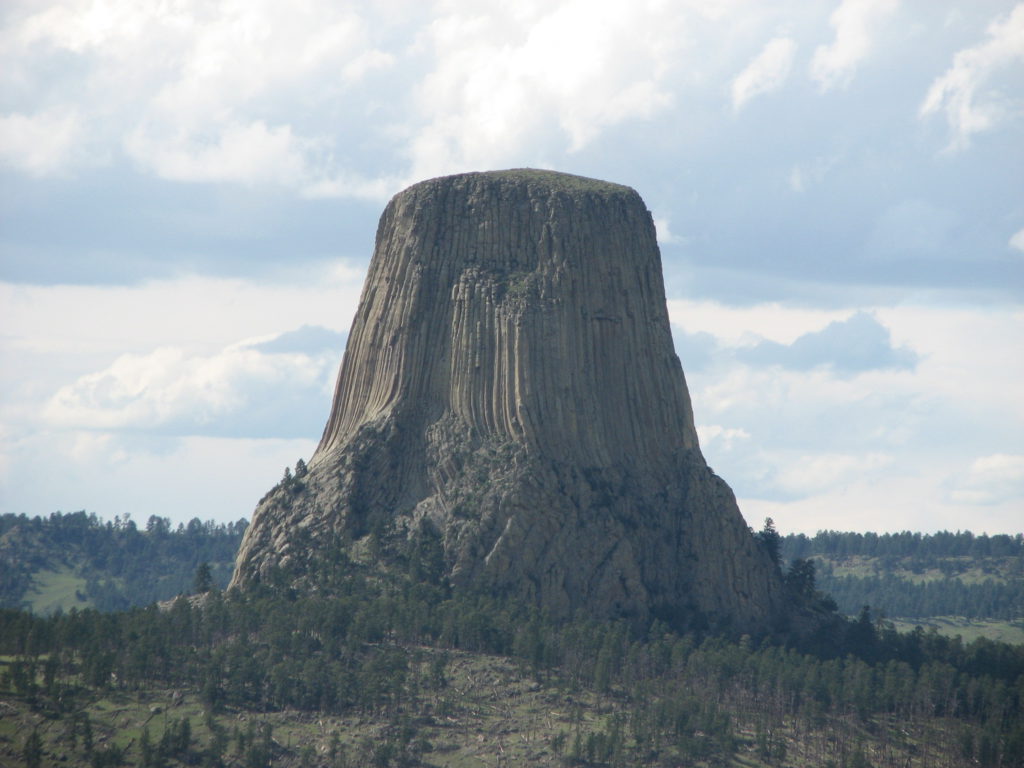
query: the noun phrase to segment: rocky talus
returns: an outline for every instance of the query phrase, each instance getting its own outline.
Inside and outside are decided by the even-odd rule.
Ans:
[[[486,588],[534,602],[559,617],[581,610],[600,617],[664,618],[678,626],[699,622],[739,631],[762,631],[785,607],[778,571],[750,534],[728,486],[707,467],[699,449],[686,382],[672,344],[655,229],[641,197],[628,187],[553,172],[520,170],[451,176],[418,183],[394,197],[381,216],[374,253],[339,375],[329,421],[305,475],[275,488],[259,503],[239,554],[233,584],[239,588],[266,579],[279,566],[297,580],[315,582],[309,559],[325,547],[345,547],[350,555],[367,557],[369,537],[399,540],[429,532],[443,543],[448,578],[456,586]]]

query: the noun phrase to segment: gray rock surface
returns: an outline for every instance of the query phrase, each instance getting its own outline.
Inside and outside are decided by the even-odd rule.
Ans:
[[[638,193],[624,186],[547,171],[519,170],[450,176],[417,183],[392,199],[381,216],[374,253],[339,375],[329,421],[305,476],[275,488],[259,503],[239,553],[233,585],[239,588],[266,578],[279,565],[301,580],[316,580],[306,567],[312,551],[341,545],[357,556],[370,535],[412,536],[425,525],[441,536],[451,582],[521,596],[562,617],[582,609],[595,616],[664,617],[677,625],[701,621],[736,631],[761,631],[785,608],[781,581],[769,558],[749,533],[728,486],[708,468],[700,452],[686,382],[672,343],[654,223]]]

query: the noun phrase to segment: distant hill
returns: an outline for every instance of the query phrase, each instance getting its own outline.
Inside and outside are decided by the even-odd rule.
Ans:
[[[783,537],[781,551],[784,559],[805,558],[815,562],[817,587],[832,596],[842,613],[856,615],[864,605],[870,605],[876,616],[885,616],[902,628],[922,624],[950,634],[961,634],[967,639],[980,634],[1012,642],[1024,642],[1024,535],[976,535],[968,531],[927,534],[906,532],[885,534],[824,531],[810,537],[800,534]]]
[[[92,607],[104,611],[121,610],[170,598],[191,589],[199,564],[208,563],[213,584],[221,588],[228,584],[236,553],[247,523],[244,519],[227,525],[195,520],[173,527],[168,519],[150,516],[143,531],[130,519],[116,517],[113,522],[104,522],[95,515],[80,511],[66,514],[58,512],[44,518],[10,514],[0,515],[0,607],[25,608],[44,615],[59,609]]]
[[[1024,642],[1024,537],[960,532],[879,534],[826,531],[811,537],[800,534],[781,537],[780,559],[784,569],[796,558],[814,561],[817,589],[832,596],[841,612],[854,617],[867,604],[876,618],[883,617],[908,630],[919,624],[970,640],[979,635],[1016,643]],[[149,604],[191,591],[198,565],[209,563],[214,586],[226,587],[247,521],[221,524],[196,520],[173,527],[168,519],[152,516],[141,529],[130,519],[105,520],[81,511],[38,518],[8,514],[0,516],[0,607],[29,609],[41,615],[78,606],[110,611]]]

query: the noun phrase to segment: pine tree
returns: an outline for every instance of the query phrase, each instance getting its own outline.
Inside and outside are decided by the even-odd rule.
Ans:
[[[208,562],[202,562],[196,569],[194,581],[194,592],[197,594],[204,594],[210,591],[213,586],[211,569]]]
[[[782,537],[776,530],[773,519],[768,516],[765,520],[763,529],[757,534],[757,538],[765,549],[776,567],[780,567]]]
[[[43,749],[42,746],[42,740],[37,730],[34,729],[26,739],[22,751],[22,755],[26,768],[40,768],[42,764]]]

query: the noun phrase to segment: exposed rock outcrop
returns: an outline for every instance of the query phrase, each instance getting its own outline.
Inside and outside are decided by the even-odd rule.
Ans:
[[[324,545],[357,548],[369,534],[412,535],[425,526],[441,535],[451,583],[486,587],[530,600],[559,616],[583,609],[597,616],[664,617],[677,625],[699,620],[735,630],[763,630],[784,605],[782,583],[770,559],[749,533],[728,486],[708,468],[700,452],[686,383],[671,338],[653,219],[636,191],[623,186],[547,171],[521,170],[441,177],[416,184],[391,199],[380,220],[374,254],[344,357],[326,430],[304,476],[273,490],[258,506],[240,551],[232,585],[243,586],[264,579],[278,565],[306,580],[309,553]]]

